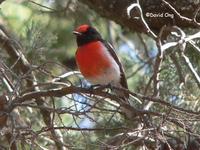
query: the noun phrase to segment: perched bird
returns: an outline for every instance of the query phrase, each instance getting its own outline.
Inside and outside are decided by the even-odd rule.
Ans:
[[[125,77],[124,70],[120,61],[115,52],[114,48],[101,37],[100,33],[98,33],[96,29],[86,24],[85,24],[76,28],[73,32],[76,36],[77,45],[78,47],[77,49],[75,59],[76,57],[76,62],[82,74],[90,83],[95,84],[105,85],[110,84],[113,86],[122,87],[128,89],[127,82]],[[128,99],[129,95],[128,94],[121,91],[117,91],[116,94],[120,97],[128,103]]]

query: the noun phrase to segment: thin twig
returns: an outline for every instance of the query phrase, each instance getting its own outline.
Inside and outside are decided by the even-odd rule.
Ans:
[[[165,0],[162,0],[163,3],[165,3],[165,5],[169,7],[174,13],[174,14],[180,18],[181,20],[191,24],[197,27],[200,27],[200,23],[196,22],[196,19],[191,18],[193,19],[191,19],[181,15],[170,3]],[[199,10],[198,10],[196,14],[197,14]]]
[[[182,52],[181,55],[184,59],[184,60],[192,74],[197,83],[197,84],[200,89],[200,77],[195,70],[192,64],[187,56]]]
[[[55,12],[56,11],[58,11],[54,9],[43,5],[34,1],[30,0],[28,2],[32,3],[41,7]]]
[[[131,5],[127,7],[127,14],[130,19],[131,17],[131,10],[132,12],[134,8],[135,9],[139,12],[140,16],[140,18],[139,18],[141,22],[145,29],[147,34],[154,39],[158,38],[157,37],[157,36],[150,28],[146,22],[143,16],[143,14],[142,9],[140,5],[139,0],[136,1],[138,2],[131,4]],[[138,19],[138,18],[134,18],[137,19]]]

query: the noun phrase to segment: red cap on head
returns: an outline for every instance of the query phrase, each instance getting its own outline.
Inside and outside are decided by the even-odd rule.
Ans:
[[[83,33],[87,31],[89,27],[89,25],[85,24],[82,25],[75,29],[75,31],[80,32],[78,33]]]

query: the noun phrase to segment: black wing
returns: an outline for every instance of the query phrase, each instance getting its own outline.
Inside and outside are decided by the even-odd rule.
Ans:
[[[118,65],[120,69],[120,73],[121,77],[120,79],[120,83],[122,87],[128,89],[127,81],[125,76],[124,69],[116,53],[115,52],[114,47],[109,43],[104,40],[102,40],[102,41],[106,47],[107,49],[108,47],[108,50],[111,55],[114,59]],[[129,97],[127,93],[125,96],[125,97]]]

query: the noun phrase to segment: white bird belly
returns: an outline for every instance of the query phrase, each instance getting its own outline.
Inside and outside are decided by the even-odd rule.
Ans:
[[[87,78],[88,81],[93,84],[99,84],[104,85],[109,84],[113,85],[118,86],[120,82],[120,70],[118,65],[113,59],[112,63],[111,67],[110,67],[104,71],[103,72],[101,75],[95,77],[89,78]]]

